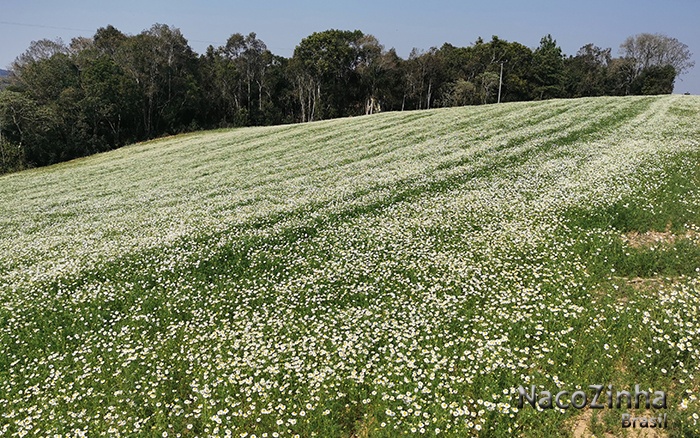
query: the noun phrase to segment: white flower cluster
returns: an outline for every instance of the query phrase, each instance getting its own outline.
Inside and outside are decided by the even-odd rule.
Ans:
[[[567,385],[576,374],[569,366],[589,342],[609,345],[601,330],[608,310],[566,230],[562,213],[573,207],[599,208],[616,201],[645,182],[646,173],[662,166],[665,156],[699,148],[691,126],[677,126],[669,107],[700,108],[700,100],[676,96],[647,98],[604,98],[485,106],[376,116],[301,125],[195,134],[128,147],[92,158],[0,178],[0,436],[350,436],[353,431],[455,436],[478,435],[486,430],[512,431],[519,413],[513,388],[532,378]],[[666,315],[641,314],[656,342],[683,353],[669,367],[691,380],[700,361],[697,277],[658,295],[669,310]]]

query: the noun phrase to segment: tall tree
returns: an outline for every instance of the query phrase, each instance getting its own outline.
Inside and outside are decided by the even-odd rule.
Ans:
[[[241,52],[237,59],[239,65],[239,69],[243,74],[245,84],[244,99],[248,116],[248,124],[260,124],[260,120],[266,96],[264,92],[267,85],[267,74],[274,61],[274,57],[262,40],[258,39],[256,33],[251,33],[243,39],[240,46]]]
[[[68,49],[60,38],[55,40],[43,39],[31,42],[29,48],[22,54],[15,59],[12,66],[13,71],[18,75],[26,65],[35,63],[39,61],[52,58],[55,55],[68,53]]]
[[[565,62],[565,92],[566,96],[573,97],[598,96],[605,94],[605,86],[606,72],[612,60],[610,48],[604,49],[592,44],[587,44],[579,49],[576,56],[568,58]]]
[[[66,47],[60,42],[42,40],[32,43],[26,52],[18,57],[13,65],[14,77],[12,90],[4,93],[5,101],[2,110],[5,114],[3,118],[12,120],[11,129],[7,138],[14,139],[22,147],[28,163],[39,166],[66,160],[85,154],[85,144],[80,137],[81,127],[77,103],[82,97],[80,90],[80,75],[78,67],[71,58]]]
[[[648,95],[671,94],[673,91],[676,72],[672,65],[666,65],[664,66],[651,66],[646,68],[636,77],[631,86],[632,90],[632,94]]]
[[[196,57],[179,29],[157,23],[148,30],[130,38],[121,45],[117,58],[124,71],[138,84],[142,97],[142,122],[147,138],[162,132],[179,132],[194,119],[194,111],[197,102],[195,77]]]
[[[94,47],[102,54],[114,58],[119,48],[128,38],[127,36],[113,26],[109,24],[108,26],[97,30],[93,38]]]
[[[544,99],[560,97],[563,91],[564,67],[564,56],[562,51],[555,41],[549,34],[541,39],[539,47],[534,51],[532,69],[533,81],[535,86],[533,98],[538,99]]]
[[[530,71],[533,60],[533,51],[529,48],[517,42],[510,42],[498,38],[494,36],[489,44],[492,46],[492,61],[488,67],[489,70],[500,75],[499,67],[502,62],[503,66],[503,73],[501,98],[501,102],[529,100],[532,90],[532,85],[529,79]]]
[[[391,55],[385,56],[383,47],[375,37],[371,35],[365,35],[358,41],[359,47],[359,60],[356,70],[361,80],[360,87],[364,105],[365,114],[370,114],[381,111],[381,105],[385,75],[389,69],[395,67],[394,59]]]
[[[430,109],[434,103],[436,90],[440,87],[441,83],[440,70],[441,59],[438,55],[438,49],[434,47],[429,50],[424,52],[416,48],[413,49],[406,64],[407,69],[406,74],[406,85],[407,89],[405,95],[413,99],[415,105],[415,109]]]
[[[353,31],[329,30],[322,32],[314,33],[303,40],[295,49],[291,67],[302,113],[302,119],[306,121],[317,119],[350,115],[359,89],[359,77],[357,69],[362,59],[364,33],[358,30]]]
[[[632,85],[636,76],[636,69],[634,61],[629,58],[613,58],[610,62],[606,71],[605,78],[605,95],[621,96],[628,95],[633,91]]]
[[[636,69],[636,75],[640,74],[644,69],[655,66],[662,67],[669,65],[673,67],[677,76],[685,73],[694,66],[694,61],[692,61],[692,55],[687,45],[682,43],[676,39],[662,34],[655,34],[644,33],[629,37],[621,44],[620,49],[622,56],[634,60]]]
[[[238,56],[236,51],[229,50],[229,44],[216,49],[212,46],[208,47],[206,54],[201,57],[199,63],[199,78],[204,95],[200,106],[199,117],[204,126],[213,127],[240,126],[245,124],[247,117],[243,110],[242,97],[242,75],[238,69],[234,56]],[[239,35],[235,34],[229,40]],[[215,119],[216,123],[212,123]]]
[[[42,166],[57,162],[65,158],[65,145],[60,141],[59,126],[59,120],[55,107],[40,105],[26,93],[12,90],[7,90],[0,93],[0,121],[3,131],[3,139],[17,147],[25,163],[31,166]]]

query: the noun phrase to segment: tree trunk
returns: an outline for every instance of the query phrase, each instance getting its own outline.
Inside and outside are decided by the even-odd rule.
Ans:
[[[427,94],[427,101],[426,103],[427,109],[430,109],[430,105],[432,90],[432,79],[429,83]]]
[[[299,89],[299,96],[298,94],[301,111],[301,118],[302,122],[306,122],[306,103],[304,97],[304,87],[301,83],[298,85]]]

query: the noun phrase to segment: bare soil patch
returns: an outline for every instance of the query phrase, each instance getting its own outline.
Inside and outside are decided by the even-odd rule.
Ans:
[[[633,428],[623,429],[621,426],[621,420],[611,429],[606,430],[603,434],[594,434],[592,430],[593,409],[586,409],[581,415],[575,418],[573,424],[573,429],[572,438],[589,438],[598,437],[613,438],[622,436],[629,437],[652,438],[667,438],[668,434],[665,429],[655,428]],[[655,416],[654,412],[650,411],[644,411],[632,415],[638,417],[642,416],[651,417]],[[598,423],[602,423],[602,419],[598,416]]]
[[[631,247],[636,249],[643,248],[647,248],[658,245],[671,245],[680,240],[693,240],[700,243],[700,233],[690,230],[681,235],[666,231],[662,232],[656,231],[649,231],[644,233],[640,233],[635,231],[628,233],[623,236],[623,240]]]

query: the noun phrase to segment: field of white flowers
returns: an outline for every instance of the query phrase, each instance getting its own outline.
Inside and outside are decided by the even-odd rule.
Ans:
[[[316,437],[471,436],[570,436],[585,411],[517,409],[518,386],[569,390],[599,384],[629,390],[635,386],[668,392],[669,436],[698,436],[700,406],[700,98],[685,96],[561,100],[386,114],[300,125],[207,132],[163,139],[64,164],[0,177],[0,436]],[[606,409],[586,419],[587,434],[620,434],[620,410]]]

